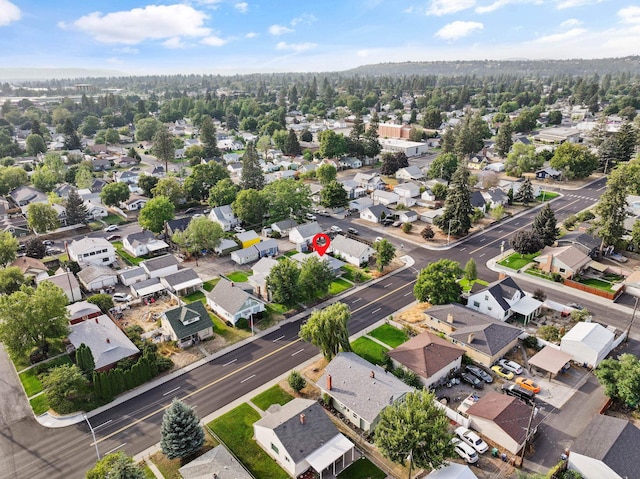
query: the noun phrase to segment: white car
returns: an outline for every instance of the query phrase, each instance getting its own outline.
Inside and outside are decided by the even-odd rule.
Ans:
[[[488,447],[487,443],[480,438],[476,433],[463,426],[459,426],[455,431],[455,434],[464,442],[481,454],[487,451]]]
[[[334,232],[338,233],[342,232],[342,229],[338,226],[334,225],[330,227],[330,230]]]
[[[376,237],[374,243],[376,243],[381,241],[384,239],[381,237]]]
[[[247,231],[243,228],[239,226],[236,226],[234,229],[235,232],[238,233],[243,233]]]
[[[455,452],[468,463],[476,463],[478,460],[478,455],[474,449],[470,446],[457,438],[452,438],[451,443],[454,447]]]
[[[317,219],[318,218],[314,215],[310,213],[308,213],[305,215],[306,219],[307,219],[311,221],[316,221]]]
[[[118,230],[119,229],[117,225],[109,225],[103,230],[106,232],[113,232]]]
[[[497,364],[503,367],[503,368],[513,372],[516,374],[522,374],[523,369],[522,368],[519,364],[513,361],[508,360],[504,359],[500,359]]]
[[[127,302],[132,300],[133,299],[131,295],[130,294],[122,293],[114,293],[113,296],[114,301],[119,302]]]

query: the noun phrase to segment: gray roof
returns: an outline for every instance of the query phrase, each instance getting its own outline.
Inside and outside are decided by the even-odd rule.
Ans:
[[[49,281],[60,287],[64,291],[69,293],[72,289],[79,288],[79,284],[75,276],[70,272],[62,272],[46,278],[42,281]]]
[[[162,314],[168,321],[176,335],[180,339],[185,338],[213,326],[213,323],[204,305],[200,300],[187,305],[181,306],[166,311]]]
[[[291,219],[285,219],[287,220],[280,221],[272,224],[272,228],[275,225],[278,229],[283,230],[289,230],[297,226],[298,224],[295,220]]]
[[[243,308],[248,300],[253,300],[257,302],[263,302],[226,278],[222,276],[211,292],[206,293],[206,296],[210,298],[219,306],[232,315],[243,309]]]
[[[485,206],[486,205],[486,201],[483,196],[481,192],[477,191],[473,191],[471,194],[470,201],[472,206],[477,208],[481,208]]]
[[[431,307],[424,312],[446,324],[449,313],[454,317],[452,326],[456,329],[449,336],[459,342],[477,350],[492,356],[509,344],[522,333],[520,329],[458,304],[445,304]],[[473,334],[472,344],[468,343],[469,334]]]
[[[280,263],[275,259],[267,257],[263,257],[256,263],[251,268],[254,274],[259,274],[264,273],[268,274],[275,265]]]
[[[73,319],[78,318],[92,314],[101,311],[99,307],[96,305],[87,301],[80,301],[66,306],[66,308],[69,313],[69,319]]]
[[[165,255],[143,261],[142,263],[147,271],[153,271],[165,268],[166,267],[179,264],[178,260],[171,254]]]
[[[491,201],[495,203],[505,201],[507,198],[507,194],[503,191],[501,189],[495,188],[491,188],[486,192],[487,194],[491,199]]]
[[[393,375],[388,373],[381,367],[374,365],[352,352],[342,352],[337,355],[327,366],[323,375],[316,385],[371,424],[386,407],[414,389]],[[331,375],[332,388],[328,391],[327,384],[327,376]]]
[[[190,268],[185,268],[178,271],[165,276],[162,279],[169,285],[173,288],[188,282],[196,281],[196,280],[202,283],[202,281],[194,270]]]
[[[223,445],[219,445],[198,457],[179,469],[180,475],[183,479],[254,479]]]
[[[583,432],[576,440],[571,447],[572,452],[583,455],[602,461],[621,477],[631,478],[636,477],[640,468],[640,457],[637,453],[637,447],[640,442],[640,430],[627,420],[605,415],[596,415]]]
[[[340,433],[337,428],[329,418],[323,408],[315,401],[300,398],[296,398],[288,403],[254,423],[254,425],[273,430],[285,448],[294,463],[298,463],[314,452]],[[300,420],[300,414],[304,414],[304,425]]]
[[[68,337],[71,343],[77,348],[83,343],[91,349],[95,363],[95,369],[99,369],[112,364],[120,360],[140,352],[138,349],[131,341],[113,322],[107,315],[102,315],[95,318],[75,324],[70,326],[71,331]]]
[[[315,235],[322,232],[322,229],[318,223],[315,220],[314,222],[306,223],[299,225],[292,230],[296,230],[303,238],[307,238]]]
[[[331,242],[330,247],[332,251],[339,253],[344,253],[344,254],[359,258],[363,256],[363,255],[370,256],[375,252],[373,248],[359,241],[341,235],[337,235]]]
[[[142,231],[137,233],[131,233],[124,238],[134,247],[139,244],[143,244],[145,245],[151,240],[155,240],[155,236],[152,232],[147,230]]]
[[[489,293],[493,296],[504,311],[510,310],[511,306],[506,300],[505,298],[513,298],[514,294],[519,290],[521,297],[526,296],[524,292],[515,282],[511,277],[508,276],[498,280],[490,284],[485,288],[479,291],[478,294],[485,292]]]
[[[379,205],[373,205],[365,209],[364,211],[368,211],[372,213],[376,218],[381,218],[381,216],[383,212],[385,213],[385,217],[390,215],[391,214],[391,210],[390,210],[385,206],[381,204],[377,204]]]
[[[160,278],[156,277],[152,278],[151,278],[132,284],[131,287],[136,291],[140,291],[150,286],[161,283]]]
[[[95,265],[91,265],[81,270],[78,274],[78,278],[86,285],[99,278],[102,276],[115,277],[117,276],[117,272],[110,268],[105,266]]]
[[[136,277],[141,275],[145,275],[146,277],[146,272],[144,268],[140,266],[136,267],[120,270],[119,269],[118,274],[124,279],[128,279]]]
[[[262,253],[263,252],[271,250],[274,248],[278,249],[278,244],[276,240],[274,239],[268,239],[266,240],[261,242],[254,245],[252,246]]]
[[[401,172],[401,171],[406,173],[410,176],[414,178],[424,178],[425,175],[419,167],[411,165],[412,166],[402,168],[397,172]]]
[[[185,231],[189,224],[192,218],[191,216],[186,216],[188,217],[179,218],[171,220],[167,222],[167,227],[170,231],[174,233],[179,230],[181,231]]]
[[[242,243],[253,240],[260,237],[259,236],[254,230],[249,230],[244,232],[236,234],[236,238]]]

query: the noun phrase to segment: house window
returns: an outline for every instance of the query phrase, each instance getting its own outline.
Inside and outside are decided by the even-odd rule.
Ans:
[[[566,271],[566,269],[564,268],[560,268],[559,271],[561,273],[565,273]]]
[[[481,304],[477,301],[474,301],[474,307],[479,307],[480,305]]]
[[[275,453],[279,455],[279,450],[277,446],[275,446],[272,442],[271,444],[271,448]]]
[[[484,298],[485,301],[488,301],[489,298],[488,295],[485,295]]]
[[[491,311],[492,309],[492,307],[488,307],[488,310]]]

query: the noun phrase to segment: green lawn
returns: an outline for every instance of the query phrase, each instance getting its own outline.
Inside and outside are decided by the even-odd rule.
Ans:
[[[266,307],[267,311],[271,314],[283,314],[287,312],[290,308],[282,304],[278,303],[268,303]]]
[[[351,343],[352,351],[368,361],[375,364],[382,365],[384,362],[384,353],[389,351],[388,349],[372,340],[364,337],[360,337]]]
[[[247,331],[227,325],[223,320],[213,313],[209,312],[209,315],[214,325],[214,334],[218,334],[225,339],[228,343],[232,344],[236,342],[249,336],[251,333]]]
[[[581,283],[604,291],[611,292],[613,291],[611,287],[612,286],[609,282],[594,278],[586,278],[579,282]]]
[[[533,268],[530,268],[524,271],[527,274],[541,278],[549,281],[553,281],[553,278],[549,275],[537,269]]]
[[[337,475],[337,479],[384,479],[387,475],[368,459],[365,456],[357,460],[346,469]]]
[[[299,252],[295,250],[290,250],[284,254],[285,257],[289,257],[293,256]]]
[[[352,265],[347,265],[340,267],[343,272],[342,277],[353,283],[361,282],[365,282],[371,279],[371,276],[366,273],[362,270]]]
[[[482,284],[480,285],[487,286],[488,282],[483,280],[477,279],[471,282],[464,278],[462,278],[459,282],[464,292],[465,291],[470,291],[475,283]]]
[[[36,373],[34,369],[29,369],[19,374],[19,378],[28,398],[42,391],[43,390],[43,386]]]
[[[102,219],[103,222],[109,225],[118,225],[126,222],[127,221],[120,216],[118,215],[110,215],[103,218]]]
[[[130,265],[135,266],[139,265],[146,258],[138,257],[134,257],[124,250],[123,245],[121,241],[113,241],[112,244],[118,253],[123,259],[126,262]]]
[[[520,269],[530,263],[533,259],[539,255],[539,253],[537,253],[526,255],[521,255],[518,253],[514,253],[503,260],[498,262],[500,265],[516,270]]]
[[[196,291],[186,296],[182,296],[182,299],[187,303],[192,303],[198,301],[203,301],[205,298],[205,294],[200,291]]]
[[[156,479],[156,477],[152,470],[150,468],[146,463],[142,463],[141,466],[143,470],[145,479]]]
[[[212,291],[212,290],[218,282],[219,282],[220,278],[214,278],[203,283],[203,289],[208,292]]]
[[[272,405],[275,404],[284,405],[294,398],[277,384],[272,387],[252,398],[251,400],[256,406],[265,411]]]
[[[543,195],[542,193],[535,199],[538,201],[542,202],[544,197],[544,201],[549,201],[561,195],[558,193],[547,191],[545,190]]]
[[[207,425],[233,452],[247,468],[255,478],[288,479],[288,475],[259,447],[253,439],[253,423],[260,419],[260,415],[249,404],[244,403],[227,413],[211,422]]]
[[[46,394],[42,394],[34,398],[29,401],[33,411],[37,415],[41,415],[49,410],[49,405],[48,400]]]
[[[392,348],[394,348],[406,342],[409,338],[405,332],[389,324],[384,324],[369,333],[369,335],[381,341],[386,344]]]
[[[248,278],[252,275],[252,272],[239,271],[236,271],[225,276],[231,281],[236,282],[247,282]]]
[[[332,282],[329,287],[329,295],[337,295],[353,286],[352,284],[342,278],[338,278]]]

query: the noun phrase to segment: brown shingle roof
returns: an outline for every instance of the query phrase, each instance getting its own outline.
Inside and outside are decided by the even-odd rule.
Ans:
[[[405,366],[422,377],[429,378],[447,366],[455,361],[464,354],[464,349],[453,344],[435,334],[428,332],[423,332],[405,343],[390,351],[388,354],[392,359]]]
[[[37,259],[25,256],[14,259],[10,266],[18,267],[24,273],[30,269],[48,271],[48,269],[43,262]]]

